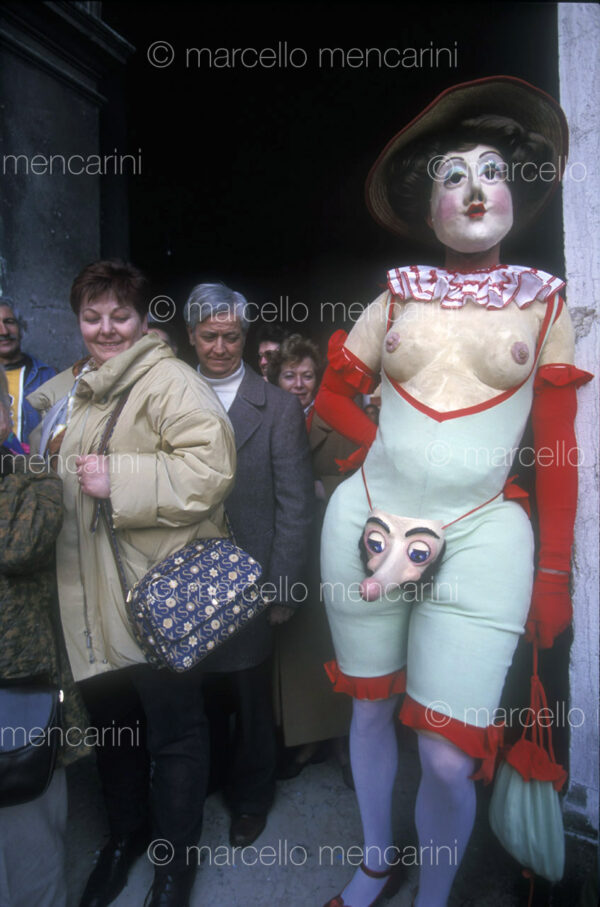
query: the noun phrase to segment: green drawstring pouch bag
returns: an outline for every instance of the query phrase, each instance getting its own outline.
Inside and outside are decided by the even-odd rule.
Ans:
[[[527,780],[507,762],[502,762],[496,777],[489,812],[489,820],[492,829],[506,850],[524,867],[551,882],[561,880],[564,871],[565,847],[562,814],[558,795],[551,781]]]
[[[525,869],[552,882],[560,880],[564,872],[565,844],[561,807],[558,793],[566,779],[566,771],[555,761],[548,718],[547,700],[537,672],[537,644],[534,648],[534,664],[531,685],[530,721],[519,740],[504,757],[496,775],[489,811],[490,826],[504,847]]]

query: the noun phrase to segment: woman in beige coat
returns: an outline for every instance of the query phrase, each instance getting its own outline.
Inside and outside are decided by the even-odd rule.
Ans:
[[[201,701],[201,685],[189,674],[178,675],[148,666],[129,629],[117,570],[104,523],[91,530],[96,501],[109,498],[116,535],[128,583],[133,584],[157,563],[197,537],[225,536],[222,502],[232,484],[236,460],[233,436],[227,416],[210,388],[155,335],[146,335],[146,280],[138,270],[121,262],[97,262],[83,270],[72,286],[71,301],[90,357],[44,384],[29,399],[44,415],[39,449],[50,455],[64,484],[65,523],[57,544],[57,567],[61,614],[70,661],[96,727],[110,730],[97,751],[111,834],[89,879],[81,901],[82,907],[102,907],[111,903],[126,883],[129,868],[150,840],[147,821],[148,775],[140,729],[145,722],[152,769],[151,807],[152,836],[169,842],[155,860],[155,879],[149,899],[150,907],[186,907],[196,868],[186,864],[186,847],[196,844],[200,834],[207,772],[206,724]],[[113,432],[106,457],[96,453],[109,416],[124,393],[128,395]],[[115,731],[129,729],[125,739]]]

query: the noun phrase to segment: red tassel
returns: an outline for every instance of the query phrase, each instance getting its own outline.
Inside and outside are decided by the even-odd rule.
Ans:
[[[531,716],[531,722],[524,729],[520,738],[504,755],[505,761],[521,774],[525,781],[535,780],[552,782],[555,790],[560,791],[568,776],[563,767],[556,761],[553,748],[551,730],[548,720],[549,715],[546,695],[538,674],[538,644],[533,644],[533,670],[531,679],[529,712]],[[545,711],[545,715],[539,713]]]

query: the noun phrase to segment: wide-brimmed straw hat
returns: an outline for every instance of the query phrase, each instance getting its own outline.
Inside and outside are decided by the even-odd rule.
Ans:
[[[380,154],[367,177],[366,188],[366,199],[369,210],[374,219],[393,232],[412,239],[420,239],[430,243],[436,241],[433,233],[422,223],[415,223],[414,218],[404,218],[391,207],[388,190],[388,163],[397,153],[414,142],[434,138],[455,128],[464,120],[478,115],[493,115],[513,118],[527,131],[539,134],[548,141],[552,150],[545,165],[544,189],[541,194],[523,199],[515,216],[515,229],[520,229],[532,220],[539,212],[556,188],[563,174],[568,148],[568,127],[564,113],[558,103],[542,90],[518,78],[507,76],[494,76],[454,85],[440,94],[421,112],[395,135]]]

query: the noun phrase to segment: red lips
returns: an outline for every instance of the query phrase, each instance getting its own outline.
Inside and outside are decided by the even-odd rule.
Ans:
[[[468,208],[465,215],[473,219],[483,217],[486,212],[486,209],[483,203],[472,203]]]

